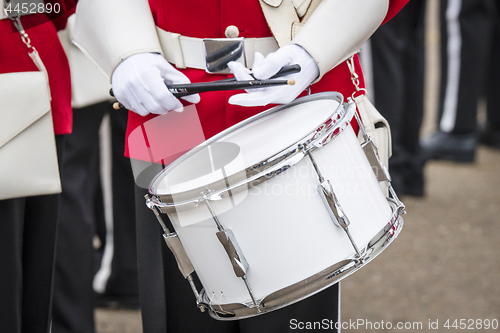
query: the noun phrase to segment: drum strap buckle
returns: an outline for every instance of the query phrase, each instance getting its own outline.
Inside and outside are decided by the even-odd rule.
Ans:
[[[206,72],[213,74],[231,74],[230,70],[227,65],[229,62],[234,61],[242,64],[247,68],[244,46],[244,40],[241,36],[240,38],[223,38],[203,39],[203,43],[205,54]]]

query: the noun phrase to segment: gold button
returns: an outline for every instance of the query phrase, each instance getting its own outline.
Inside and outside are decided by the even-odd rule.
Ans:
[[[239,35],[239,30],[236,26],[232,25],[231,25],[227,27],[225,31],[225,36],[228,38],[237,38]]]

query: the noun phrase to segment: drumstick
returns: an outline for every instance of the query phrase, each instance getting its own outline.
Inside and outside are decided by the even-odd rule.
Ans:
[[[290,79],[286,80],[263,80],[229,81],[223,80],[199,83],[182,84],[174,85],[168,85],[167,88],[175,97],[181,97],[193,94],[214,91],[235,90],[260,88],[284,85],[294,85],[296,80]],[[119,109],[124,107],[118,101],[113,104],[113,109]],[[112,88],[109,93],[114,96]]]
[[[300,72],[302,68],[297,64],[293,64],[295,65],[290,65],[282,67],[276,74],[265,80],[254,80],[256,81],[260,81],[264,82],[271,81],[270,79],[272,79],[287,75],[294,74]],[[213,82],[221,83],[226,82],[251,82],[249,81],[238,81],[234,76],[230,78],[218,80]],[[184,93],[173,94],[177,97],[187,96],[198,92],[188,92]],[[292,80],[288,80],[290,86],[291,85],[295,84],[295,80],[291,79]],[[259,88],[257,87],[248,87],[243,89]],[[220,89],[223,90],[234,90],[232,89]],[[208,90],[211,91],[217,91],[215,90]],[[249,74],[252,76],[253,78],[253,74]],[[239,89],[238,87],[234,89]]]
[[[301,69],[300,65],[296,64],[292,65],[288,65],[283,67],[274,75],[268,78],[272,79],[280,77],[287,75],[299,73]],[[236,77],[230,77],[232,78],[222,79],[224,80],[219,80],[219,82],[222,81],[229,82],[236,81]],[[249,74],[252,76],[253,78],[253,74]]]
[[[252,80],[236,81],[237,80],[228,81],[222,80],[207,82],[186,84],[182,85],[167,85],[168,90],[176,97],[180,97],[192,94],[214,91],[236,90],[245,89],[251,89],[275,86],[284,85],[294,85],[296,80],[290,79],[286,80]]]

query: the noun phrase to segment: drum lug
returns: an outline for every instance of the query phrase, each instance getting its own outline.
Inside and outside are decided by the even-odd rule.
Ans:
[[[344,212],[339,202],[334,193],[333,188],[329,180],[325,180],[322,175],[312,155],[310,150],[304,147],[305,153],[309,158],[318,176],[320,184],[317,188],[317,190],[331,218],[335,225],[342,227],[349,239],[355,251],[358,258],[361,258],[361,254],[354,240],[351,235],[348,227],[350,223],[347,216]]]
[[[334,224],[345,229],[349,226],[350,222],[342,209],[333,191],[333,188],[329,180],[324,180],[317,188],[317,190]]]
[[[344,230],[350,241],[356,253],[357,258],[361,258],[361,254],[354,240],[351,235],[349,228],[350,223],[348,217],[344,212],[333,190],[333,188],[329,180],[325,180],[316,188],[334,224],[340,227]]]
[[[368,135],[360,118],[357,112],[354,112],[354,115],[357,122],[360,130],[362,134],[364,141],[361,146],[369,162],[376,177],[379,182],[391,182],[391,178],[388,170],[386,166],[382,162],[379,156],[377,147],[370,136]]]
[[[164,232],[163,236],[167,246],[173,254],[176,260],[178,267],[185,279],[194,271],[194,269],[176,233],[172,233],[167,227],[160,215],[157,208],[152,200],[149,195],[145,195],[146,203],[147,207],[152,210],[156,217]]]
[[[217,237],[224,248],[230,260],[233,267],[234,272],[237,277],[244,277],[246,274],[249,266],[234,236],[233,232],[229,229],[225,229],[216,233]]]
[[[252,301],[258,312],[262,312],[261,311],[260,307],[255,298],[251,287],[247,279],[246,274],[249,266],[234,236],[233,232],[229,229],[225,229],[216,233],[217,237],[223,246],[228,256],[233,267],[234,272],[237,277],[242,278],[248,291]]]
[[[171,233],[165,224],[158,211],[158,209],[149,195],[145,195],[146,204],[148,208],[152,210],[156,217],[164,232],[163,236],[166,244],[174,256],[178,266],[179,270],[184,277],[189,283],[195,297],[198,306],[203,313],[204,309],[200,305],[200,298],[199,293],[195,285],[191,274],[194,272],[194,269],[191,262],[186,253],[184,247],[183,247],[177,234],[175,233]]]
[[[385,166],[382,162],[378,154],[378,150],[372,139],[368,136],[365,142],[362,143],[361,146],[379,182],[386,182],[386,181],[390,182],[391,180],[390,174]]]
[[[184,278],[188,278],[194,271],[192,264],[187,256],[186,252],[179,239],[176,233],[172,233],[168,235],[166,234],[163,235],[166,244],[173,254],[176,260],[179,270],[184,277]]]
[[[217,215],[210,204],[209,200],[207,196],[211,191],[208,188],[206,193],[200,193],[204,196],[204,201],[219,231],[215,234],[223,246],[233,267],[234,272],[236,276],[242,278],[252,301],[258,312],[261,312],[260,306],[255,299],[252,289],[247,279],[246,274],[249,266],[234,236],[233,232],[229,229],[225,229],[218,219]]]

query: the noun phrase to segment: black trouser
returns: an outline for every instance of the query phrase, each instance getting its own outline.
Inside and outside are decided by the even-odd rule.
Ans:
[[[139,285],[142,315],[144,333],[188,332],[221,333],[269,333],[292,332],[298,331],[289,321],[295,319],[299,322],[320,322],[325,319],[335,322],[339,321],[339,283],[317,294],[295,304],[276,311],[252,318],[236,321],[218,321],[210,317],[208,313],[201,313],[197,307],[193,293],[188,283],[179,272],[176,261],[164,242],[161,228],[152,211],[146,206],[144,196],[148,190],[136,186],[137,240],[138,250]],[[167,216],[163,213],[162,217],[165,222],[169,223]]]
[[[137,260],[136,239],[135,208],[134,191],[135,187],[131,164],[129,159],[124,156],[125,144],[125,136],[128,116],[128,112],[121,110],[118,111],[112,110],[110,114],[112,146],[112,185],[113,207],[113,243],[114,253],[111,265],[111,273],[106,286],[105,295],[112,296],[118,298],[138,298],[138,293]]]
[[[22,332],[31,333],[45,333],[49,331],[52,296],[53,276],[57,227],[57,214],[60,194],[56,194],[4,200],[0,200],[0,328],[0,332],[18,333]],[[63,157],[63,136],[56,136],[56,141],[60,170],[63,171],[61,162]]]
[[[492,37],[491,52],[488,64],[489,64],[486,76],[486,86],[485,91],[487,102],[487,121],[497,129],[500,131],[500,96],[499,92],[500,82],[500,3],[496,2],[494,26],[492,32],[493,36]]]
[[[97,231],[102,241],[106,240],[104,221],[100,171],[100,153],[99,130],[104,115],[110,111],[112,123],[112,131],[118,131],[111,136],[114,154],[112,163],[113,185],[114,251],[111,275],[108,282],[112,293],[137,296],[137,279],[136,258],[133,180],[129,161],[123,157],[125,123],[127,116],[126,112],[113,111],[110,103],[106,102],[74,110],[74,124],[73,133],[67,137],[63,177],[64,183],[60,206],[59,233],[56,266],[52,333],[73,332],[94,333],[94,306],[93,279],[100,262],[100,256],[96,256],[93,246],[93,238]]]
[[[394,185],[398,191],[397,185],[409,182],[413,179],[423,184],[423,164],[419,156],[420,151],[419,136],[423,113],[424,64],[425,60],[424,45],[424,32],[425,0],[412,0],[390,21],[378,29],[371,38],[372,59],[373,63],[374,101],[375,105],[379,111],[390,123],[392,135],[393,154],[389,161],[391,174],[394,179]]]
[[[54,294],[53,315],[53,332],[82,332],[89,333],[94,332],[94,300],[92,290],[92,284],[95,271],[93,249],[92,243],[95,230],[95,217],[102,213],[96,209],[94,203],[102,201],[102,197],[94,198],[101,191],[99,172],[99,141],[98,132],[104,111],[102,107],[88,107],[90,108],[75,109],[73,113],[73,133],[67,136],[66,147],[66,152],[63,163],[65,168],[62,177],[64,183],[59,210],[59,236],[57,244],[57,251]]]
[[[439,106],[438,129],[443,132],[458,134],[470,134],[476,132],[477,122],[477,103],[483,91],[486,74],[500,71],[498,64],[488,68],[488,62],[492,53],[492,45],[495,17],[498,13],[495,7],[499,3],[494,0],[441,0],[440,12],[441,48],[441,81]],[[498,102],[498,77],[489,76],[496,85],[493,92],[488,95]]]

